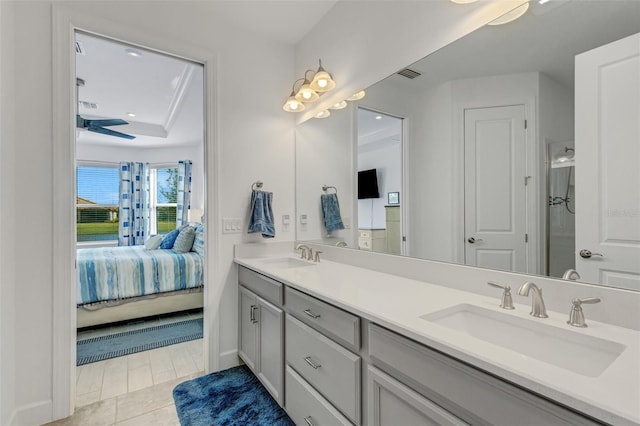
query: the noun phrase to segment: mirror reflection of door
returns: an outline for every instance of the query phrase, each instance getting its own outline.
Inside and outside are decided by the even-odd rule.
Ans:
[[[403,119],[363,108],[358,108],[358,137],[357,166],[359,174],[359,188],[363,189],[358,198],[358,249],[399,255],[403,253],[402,206],[406,204],[406,195],[402,189],[403,175],[403,146],[402,139]],[[378,191],[371,191],[372,179],[376,180]],[[394,203],[396,198],[394,193],[398,193],[398,204]],[[388,196],[392,192],[391,200]]]
[[[636,290],[640,290],[640,174],[640,129],[638,122],[640,109],[640,33],[576,56],[576,138],[575,142],[576,162],[576,268],[583,279],[589,282],[599,282],[604,285]]]
[[[469,265],[527,273],[526,242],[526,195],[525,110],[524,105],[506,106],[469,109],[465,110],[464,150],[465,200],[464,216],[465,220],[465,263]]]

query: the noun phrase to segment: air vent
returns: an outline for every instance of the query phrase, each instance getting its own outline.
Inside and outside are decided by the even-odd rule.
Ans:
[[[77,54],[82,55],[86,55],[84,48],[81,42],[77,41],[75,41],[75,50]]]
[[[84,101],[79,101],[79,106],[86,109],[91,109],[93,110],[98,109],[98,105],[96,103]]]
[[[407,78],[412,79],[413,79],[421,75],[422,74],[418,72],[410,69],[408,68],[406,68],[396,73]]]

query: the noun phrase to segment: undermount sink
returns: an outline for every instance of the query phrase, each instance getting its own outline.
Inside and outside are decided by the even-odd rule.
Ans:
[[[421,316],[420,318],[519,353],[528,357],[554,365],[588,377],[597,377],[627,348],[622,344],[544,324],[539,319],[526,319],[468,304],[459,304],[443,310]]]
[[[287,269],[292,268],[297,268],[301,267],[314,266],[315,264],[311,262],[300,259],[288,257],[283,257],[279,258],[266,258],[261,260],[261,262],[270,266]]]

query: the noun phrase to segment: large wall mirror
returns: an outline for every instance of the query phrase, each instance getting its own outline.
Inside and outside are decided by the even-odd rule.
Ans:
[[[576,56],[603,46],[631,45],[633,51],[640,29],[640,1],[566,1],[552,0],[542,4],[531,0],[529,9],[521,18],[501,26],[485,26],[366,89],[366,97],[322,119],[310,119],[298,125],[296,133],[296,188],[297,240],[538,275],[544,275],[636,290],[640,290],[640,268],[622,271],[615,262],[624,258],[640,264],[640,136],[638,128],[639,56],[633,53],[601,66],[595,81],[582,76],[576,88]],[[621,133],[596,149],[583,141],[603,131],[579,124],[586,92],[598,92],[602,85],[616,85],[625,102],[616,102],[608,119]],[[343,227],[328,232],[324,222],[323,194],[337,194]],[[583,238],[591,228],[597,228],[598,245]],[[605,212],[602,206],[593,207],[590,200],[599,197],[609,200]],[[605,183],[596,170],[617,170]],[[591,209],[597,211],[595,222],[583,219]],[[595,187],[607,192],[597,196]],[[600,265],[595,273],[591,265]]]

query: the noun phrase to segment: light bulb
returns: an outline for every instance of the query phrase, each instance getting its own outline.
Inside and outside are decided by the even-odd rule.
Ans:
[[[324,88],[326,87],[328,83],[326,79],[321,79],[317,81],[318,86],[322,88]]]

